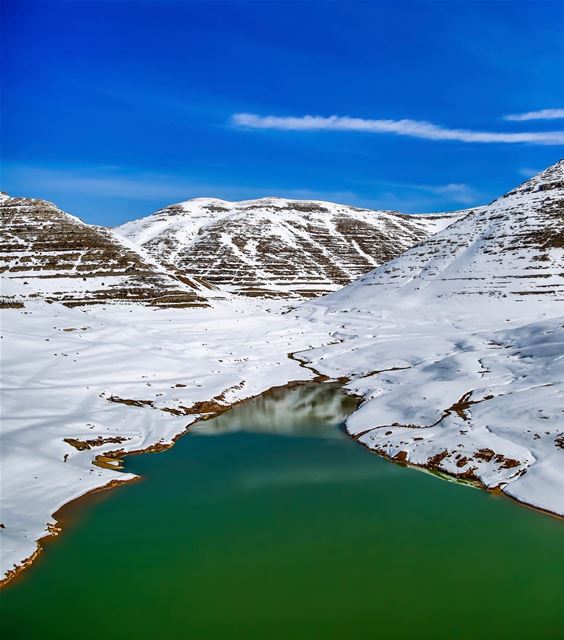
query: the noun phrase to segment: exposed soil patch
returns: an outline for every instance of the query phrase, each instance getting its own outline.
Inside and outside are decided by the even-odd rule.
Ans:
[[[70,445],[79,451],[86,450],[106,444],[111,443],[121,443],[131,439],[130,438],[118,436],[110,437],[105,437],[100,436],[94,439],[83,440],[72,438],[64,438],[64,442]]]

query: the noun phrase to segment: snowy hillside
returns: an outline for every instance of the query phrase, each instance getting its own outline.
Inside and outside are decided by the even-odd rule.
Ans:
[[[1,577],[9,578],[35,557],[40,537],[57,532],[56,511],[67,502],[90,491],[134,478],[120,472],[120,457],[128,452],[164,448],[201,417],[208,417],[237,402],[293,380],[311,380],[317,373],[347,380],[347,388],[364,399],[346,423],[348,432],[363,445],[386,457],[500,491],[524,503],[564,516],[564,319],[563,266],[564,161],[559,163],[487,206],[458,215],[421,217],[361,210],[328,204],[267,199],[234,204],[207,200],[190,201],[123,227],[119,233],[85,224],[44,201],[2,197],[2,301],[2,447]],[[284,314],[270,313],[278,305],[247,296],[315,295],[334,288],[410,246],[407,252],[339,290]],[[246,296],[216,295],[199,277]]]
[[[480,208],[458,220],[441,233],[381,268],[369,274],[330,300],[354,304],[356,295],[364,297],[369,290],[374,295],[390,291],[419,300],[425,295],[435,298],[470,295],[472,301],[485,296],[525,300],[526,296],[545,297],[558,301],[564,300],[562,273],[564,241],[564,160],[560,162],[495,201],[489,206]]]
[[[230,292],[255,297],[312,297],[335,290],[375,267],[393,258],[447,225],[457,218],[457,214],[425,215],[405,215],[393,212],[375,211],[319,201],[301,201],[273,198],[235,202],[213,199],[197,198],[165,208],[148,217],[127,223],[117,228],[116,232],[141,246],[157,258],[172,263],[190,277],[200,277]]]
[[[4,195],[0,203],[1,228],[0,233],[0,273],[22,285],[20,292],[27,299],[39,297],[71,306],[120,302],[138,303],[163,307],[173,306],[180,307],[205,305],[205,289],[200,285],[187,279],[173,269],[165,267],[126,240],[106,229],[85,224],[77,218],[62,211],[47,201],[24,198],[11,198]],[[9,299],[4,299],[4,304],[10,304]]]
[[[564,515],[564,296],[563,286],[564,164],[563,160],[489,205],[457,221],[436,236],[332,295],[303,306],[301,313],[310,319],[333,323],[339,343],[300,355],[324,375],[350,378],[349,388],[365,397],[362,407],[346,422],[349,433],[374,451],[401,462],[417,465],[474,482],[550,512]]]
[[[2,332],[2,424],[1,443],[2,499],[0,536],[1,562],[0,583],[35,558],[39,538],[58,532],[54,513],[66,503],[93,490],[134,479],[132,474],[120,472],[120,453],[166,448],[197,419],[219,412],[234,403],[290,381],[312,379],[315,374],[287,356],[293,349],[304,349],[330,340],[324,328],[305,325],[289,315],[275,315],[247,308],[247,301],[215,302],[213,307],[182,309],[154,309],[140,305],[89,306],[78,309],[38,300],[25,300],[25,307],[0,309]],[[17,294],[19,282],[1,282],[9,293]]]

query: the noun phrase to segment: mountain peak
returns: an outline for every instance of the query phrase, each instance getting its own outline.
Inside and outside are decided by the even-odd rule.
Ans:
[[[479,208],[455,221],[441,232],[326,299],[339,306],[346,300],[349,306],[357,302],[364,305],[368,291],[377,286],[382,296],[386,290],[396,296],[400,293],[408,300],[425,299],[439,305],[438,300],[445,297],[457,297],[469,301],[471,296],[503,297],[522,302],[533,297],[537,299],[550,299],[560,302],[564,301],[564,287],[561,264],[564,245],[563,225],[564,217],[564,161],[560,161],[487,206]],[[373,304],[378,305],[380,301],[375,296]]]
[[[116,229],[117,233],[142,247],[154,257],[174,265],[189,277],[202,278],[229,292],[252,297],[296,298],[317,296],[337,288],[396,256],[456,219],[456,215],[429,216],[403,215],[397,213],[371,210],[323,201],[265,197],[256,199],[232,202],[210,198],[197,198],[166,207],[150,216],[124,224]]]
[[[2,222],[0,238],[2,244],[0,270],[5,277],[15,281],[26,298],[43,297],[50,302],[60,302],[68,306],[119,303],[139,303],[153,307],[176,306],[207,306],[206,300],[201,296],[194,283],[188,282],[184,275],[160,264],[137,247],[107,229],[86,224],[78,218],[59,209],[52,203],[38,199],[8,197],[0,201],[0,218]]]
[[[507,193],[504,197],[520,193],[529,193],[564,188],[564,159],[561,159],[546,169],[527,180]]]

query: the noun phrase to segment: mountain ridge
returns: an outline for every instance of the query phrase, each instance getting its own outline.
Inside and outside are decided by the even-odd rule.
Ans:
[[[183,273],[108,230],[88,225],[43,201],[2,197],[1,263],[2,267],[2,469],[3,473],[1,578],[8,580],[37,557],[41,538],[59,530],[53,515],[63,504],[86,493],[133,478],[120,470],[120,458],[130,452],[168,448],[194,422],[276,386],[323,376],[340,382],[363,402],[346,422],[346,431],[359,443],[386,458],[508,495],[524,504],[564,517],[564,331],[564,310],[561,297],[563,192],[561,184],[562,161],[488,205],[460,215],[442,231],[338,291],[290,309],[257,304],[245,298],[215,292],[195,280],[182,281]],[[161,304],[170,290],[177,304]],[[115,277],[109,300],[106,286]]]
[[[334,343],[296,355],[304,364],[333,379],[346,378],[348,390],[364,398],[359,409],[346,422],[347,432],[366,447],[394,461],[423,468],[502,493],[547,512],[564,516],[564,427],[562,407],[564,392],[564,224],[564,162],[560,161],[488,205],[460,219],[436,235],[338,291],[303,305],[296,310],[310,321],[332,323]]]
[[[116,228],[118,233],[145,247],[151,254],[161,256],[191,277],[202,277],[228,292],[253,297],[283,297],[297,298],[314,297],[336,289],[376,266],[392,258],[457,218],[462,213],[440,214],[404,214],[397,212],[366,209],[316,200],[296,200],[270,197],[234,202],[212,198],[197,198],[171,205],[141,219],[128,222]]]
[[[85,223],[78,218],[61,210],[52,203],[41,199],[15,198],[5,195],[0,202],[2,225],[0,233],[0,275],[21,283],[19,299],[42,297],[51,302],[61,302],[67,306],[77,306],[123,302],[137,302],[157,307],[176,306],[199,306],[207,304],[204,295],[204,286],[176,273],[109,229]]]
[[[439,297],[462,295],[517,296],[521,298],[529,295],[552,296],[558,301],[564,300],[564,285],[562,281],[562,250],[564,246],[564,159],[498,198],[489,205],[475,209],[420,245],[409,249],[397,258],[359,279],[356,284],[390,291],[403,296],[421,295],[424,289]],[[346,296],[351,304],[354,287],[329,295],[328,302]]]

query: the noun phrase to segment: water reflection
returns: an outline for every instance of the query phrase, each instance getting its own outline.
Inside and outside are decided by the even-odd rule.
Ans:
[[[392,464],[375,464],[373,459],[365,458],[358,461],[358,466],[352,467],[341,465],[332,461],[330,465],[316,463],[314,468],[296,467],[252,470],[241,473],[237,479],[237,489],[244,491],[253,491],[282,489],[294,486],[303,487],[307,485],[327,486],[350,485],[377,481],[402,472],[400,468]]]
[[[357,399],[345,394],[338,383],[307,383],[290,389],[286,388],[275,389],[235,407],[231,410],[215,418],[194,425],[190,430],[194,433],[204,435],[216,435],[239,431],[274,434],[289,436],[300,436],[326,438],[340,438],[343,434],[335,427],[343,424],[345,420],[355,409],[358,403]]]
[[[476,491],[472,492],[383,461],[349,438],[331,439],[341,433],[336,426],[354,408],[355,400],[342,395],[337,385],[307,385],[291,390],[277,390],[200,425],[200,433],[225,435],[215,438],[187,436],[164,453],[125,457],[125,464],[145,480],[97,495],[104,499],[74,506],[79,513],[33,568],[1,596],[3,638],[76,640],[101,640],[100,624],[83,624],[97,612],[104,612],[104,640],[124,637],[121,621],[127,620],[128,638],[151,640],[158,637],[215,640],[309,640],[313,638],[359,640],[370,637],[475,640],[488,628],[496,638],[557,638],[562,627],[563,537],[561,523]],[[454,575],[445,590],[445,574]]]

